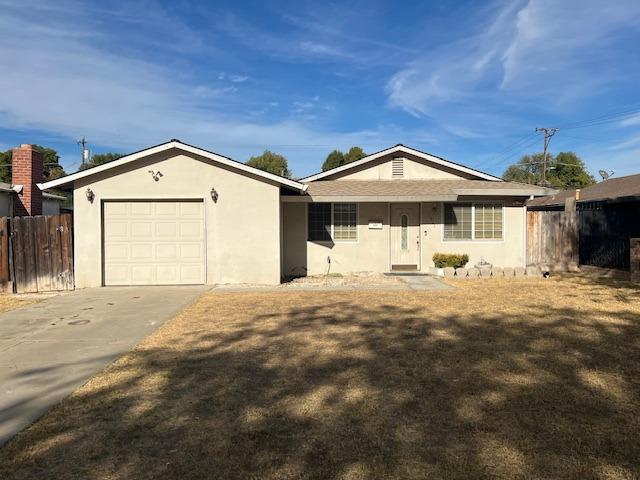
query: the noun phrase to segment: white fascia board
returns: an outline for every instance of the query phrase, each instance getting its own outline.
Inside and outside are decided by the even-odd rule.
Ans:
[[[397,153],[407,153],[422,158],[431,162],[451,169],[470,174],[478,178],[491,181],[502,182],[503,179],[451,162],[424,152],[419,151],[403,145],[398,145],[368,156],[356,161],[299,180],[305,183],[310,182],[366,164],[388,154]]]
[[[68,184],[80,179],[130,163],[136,160],[156,154],[174,148],[207,158],[219,163],[275,182],[295,189],[300,191],[304,191],[305,187],[302,183],[281,177],[235,161],[211,152],[181,142],[171,141],[166,143],[137,152],[133,154],[122,157],[114,161],[47,182],[37,184],[40,189],[44,190]]]

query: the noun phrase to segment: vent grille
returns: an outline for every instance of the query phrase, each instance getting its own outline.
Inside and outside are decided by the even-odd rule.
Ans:
[[[404,165],[403,158],[394,158],[392,161],[392,178],[403,178],[404,176]]]

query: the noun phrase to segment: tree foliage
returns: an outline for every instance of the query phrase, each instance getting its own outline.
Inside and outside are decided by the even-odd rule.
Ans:
[[[111,152],[105,153],[92,155],[90,160],[82,164],[79,169],[80,171],[95,167],[96,166],[111,162],[120,158],[124,156],[124,154]]]
[[[287,178],[291,178],[291,172],[288,167],[288,161],[284,156],[267,150],[265,150],[263,154],[258,156],[252,156],[246,163],[246,164],[255,168]]]
[[[34,149],[40,152],[43,157],[43,177],[45,181],[55,179],[66,175],[66,173],[59,162],[60,158],[56,150],[38,145],[33,145]],[[8,150],[0,153],[0,182],[12,183],[11,174],[12,150]]]
[[[561,152],[556,155],[548,154],[546,179],[548,186],[561,189],[580,188],[596,183],[595,179],[588,171],[582,159],[573,152]],[[508,167],[503,174],[502,179],[509,181],[541,185],[543,177],[543,153],[538,153],[531,155],[525,155],[515,164]]]
[[[326,171],[358,160],[367,156],[361,147],[353,146],[346,154],[338,150],[334,150],[328,154],[322,166],[322,171]]]

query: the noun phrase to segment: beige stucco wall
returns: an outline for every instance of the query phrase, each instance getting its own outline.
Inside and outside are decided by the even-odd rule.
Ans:
[[[7,192],[0,192],[0,217],[7,216],[11,215],[10,214],[10,196],[11,194]]]
[[[284,265],[283,274],[288,275],[302,273],[305,268],[309,275],[325,274],[328,270],[333,273],[342,273],[364,271],[384,272],[388,271],[388,244],[389,238],[388,203],[362,203],[358,205],[358,242],[307,242],[307,204],[300,204],[284,203],[283,208],[284,232]],[[384,227],[380,230],[370,230],[367,223],[371,220],[382,221]],[[326,262],[329,256],[331,263]]]
[[[499,241],[443,241],[442,203],[422,203],[421,248],[423,270],[433,266],[432,257],[434,253],[465,253],[469,255],[469,266],[473,266],[482,259],[496,266],[513,267],[525,265],[525,238],[526,213],[523,206],[510,206],[509,202],[505,203],[503,240]]]
[[[301,203],[283,203],[284,252],[283,271],[284,275],[301,274],[306,270],[309,275],[325,274],[328,270],[327,256],[331,258],[330,272],[341,273],[364,271],[389,272],[389,203],[360,203],[358,207],[358,242],[319,243],[306,241],[307,229],[306,209],[308,205]],[[432,257],[434,253],[467,253],[470,258],[469,265],[471,266],[483,259],[497,266],[524,266],[525,230],[525,211],[523,206],[512,206],[506,201],[504,213],[504,241],[473,241],[451,242],[442,240],[442,203],[421,203],[421,270],[426,273],[433,264]],[[368,230],[368,220],[383,220],[383,230]]]
[[[173,149],[84,179],[74,184],[75,269],[76,286],[80,288],[99,286],[102,282],[102,259],[101,202],[110,199],[175,199],[204,199],[206,240],[206,284],[227,283],[253,283],[276,284],[280,282],[280,186],[196,156],[188,156]],[[92,204],[86,200],[85,191],[89,186],[96,196]],[[149,173],[150,169],[162,172],[163,176],[157,183]],[[220,194],[217,203],[213,202],[210,192],[212,187]]]
[[[402,157],[404,165],[404,179],[448,179],[473,178],[473,177],[464,173],[452,169],[448,169],[444,167],[420,158],[406,155]],[[328,177],[322,181],[337,180],[392,180],[392,160],[398,156],[394,155],[389,155],[360,167],[355,167]]]

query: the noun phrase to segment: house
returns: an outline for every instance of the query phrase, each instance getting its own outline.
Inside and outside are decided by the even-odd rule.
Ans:
[[[630,270],[630,238],[640,238],[640,174],[621,177],[615,177],[581,189],[564,190],[553,195],[535,198],[527,202],[528,209],[532,211],[564,211],[567,200],[576,199],[570,205],[574,204],[578,213],[579,235],[579,264],[609,269]]]
[[[534,186],[505,182],[493,176],[399,144],[346,165],[296,181],[265,172],[215,153],[173,140],[100,166],[41,184],[43,190],[55,188],[74,192],[75,270],[77,286],[149,284],[247,283],[276,284],[286,277],[331,272],[373,271],[377,272],[406,271],[429,272],[434,252],[468,253],[472,264],[484,260],[500,266],[525,266],[526,200],[532,196],[548,194],[548,190]]]
[[[41,154],[30,146],[25,144],[13,150],[12,159],[12,185],[0,181],[0,217],[35,215],[56,215],[60,213],[60,204],[66,197],[47,192],[41,192],[37,185],[43,181],[43,159]]]

